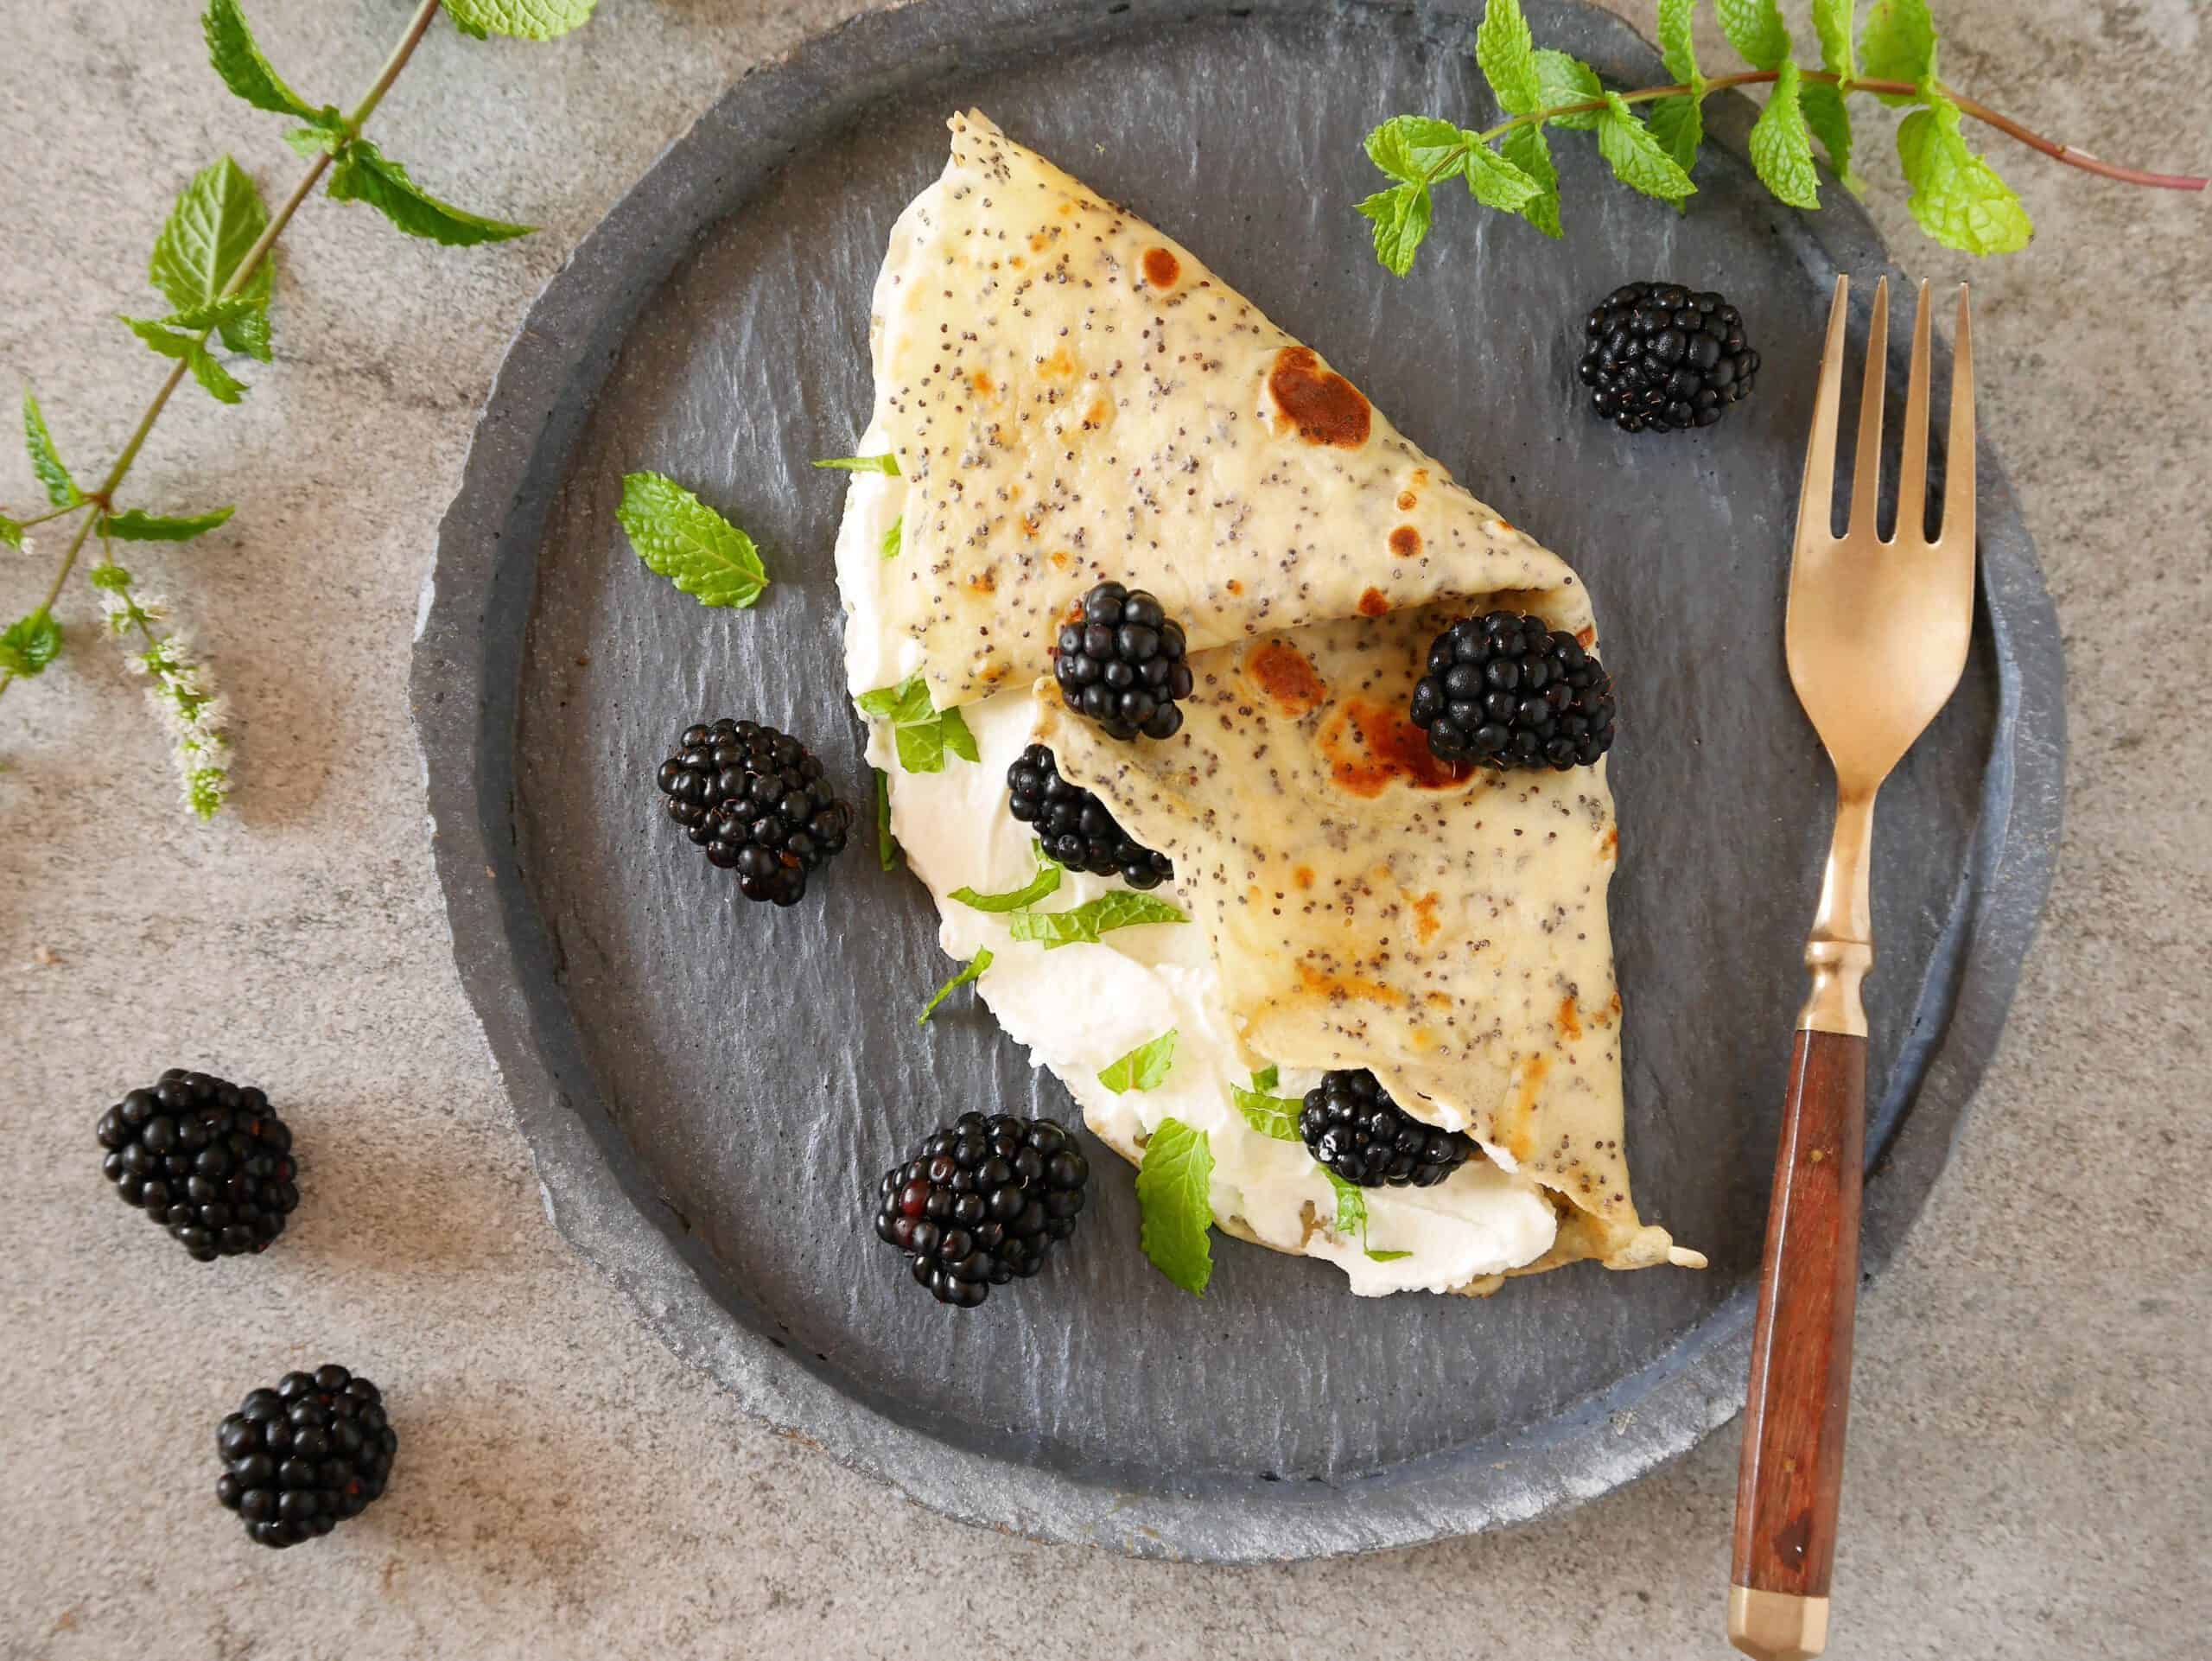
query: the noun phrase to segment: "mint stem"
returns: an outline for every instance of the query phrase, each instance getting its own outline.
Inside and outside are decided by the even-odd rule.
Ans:
[[[2107,162],[2091,154],[2040,135],[2007,117],[1939,84],[1938,90],[1962,111],[2049,157],[2100,176],[2142,187],[2202,192],[2210,181],[2203,176],[2155,173]],[[1724,88],[1776,82],[1779,71],[1752,71],[1712,78],[1703,82],[1703,91],[1682,82],[1619,93],[1623,102],[1634,103],[1680,96],[1700,96]],[[1516,117],[1475,136],[1484,144],[1517,127],[1568,115],[1601,111],[1608,106],[1604,99],[1577,101]],[[1846,92],[1856,90],[1910,97],[1919,95],[1921,87],[1898,81],[1847,78],[1832,72],[1801,70],[1802,80],[1834,84]],[[1462,152],[1449,152],[1427,177],[1430,183],[1450,171]]]
[[[41,608],[50,610],[72,572],[95,525],[112,509],[112,500],[189,366],[181,357],[174,363],[98,490],[86,493],[86,503],[99,510],[86,516],[68,544]],[[301,181],[239,263],[219,297],[227,298],[238,294],[260,267],[335,157],[325,151],[315,156]],[[370,117],[405,66],[440,10],[442,0],[422,0],[406,30],[348,122],[348,143]],[[3,695],[16,677],[11,672],[0,672],[0,695]],[[202,345],[213,331],[212,328],[199,336]]]

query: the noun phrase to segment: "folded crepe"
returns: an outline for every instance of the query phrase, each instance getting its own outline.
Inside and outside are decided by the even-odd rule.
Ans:
[[[1484,771],[1437,761],[1404,713],[1430,639],[1453,618],[1496,606],[1535,613],[1595,646],[1589,597],[1568,566],[1459,486],[1315,353],[1285,334],[1180,245],[970,114],[956,118],[944,179],[901,216],[876,293],[877,417],[906,481],[900,557],[880,590],[883,612],[941,710],[1032,683],[1062,776],[1097,793],[1130,836],[1170,856],[1206,933],[1248,1060],[1293,1067],[1370,1069],[1407,1111],[1478,1137],[1497,1163],[1531,1174],[1560,1200],[1556,1244],[1522,1273],[1587,1257],[1617,1268],[1704,1261],[1637,1218],[1624,1157],[1619,1017],[1605,901],[1618,840],[1603,764],[1567,773]],[[1175,738],[1118,743],[1061,706],[1049,671],[1057,630],[1087,589],[1107,578],[1151,590],[1185,629],[1197,687]]]

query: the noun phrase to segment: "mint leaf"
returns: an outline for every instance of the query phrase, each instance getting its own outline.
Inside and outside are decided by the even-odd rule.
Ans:
[[[1822,68],[1850,80],[1856,73],[1853,37],[1856,0],[1811,0],[1812,22],[1821,48]]]
[[[1671,159],[1687,174],[1695,162],[1703,137],[1701,104],[1694,98],[1681,96],[1656,100],[1651,106],[1649,120],[1651,132]]]
[[[480,40],[491,33],[540,41],[557,38],[589,21],[597,0],[442,0],[458,28]]]
[[[1430,117],[1398,116],[1374,129],[1364,140],[1367,154],[1376,167],[1393,178],[1416,184],[1453,175],[1465,164],[1462,154],[1467,143],[1466,136],[1452,123]]]
[[[479,41],[489,41],[489,32],[486,29],[456,16],[453,19],[458,32],[465,36]]]
[[[34,394],[26,387],[22,401],[25,442],[30,465],[54,506],[67,508],[79,504],[84,499],[68,471],[60,460]]]
[[[270,360],[268,297],[242,294],[180,309],[162,321],[170,327],[197,333],[213,328],[219,330],[226,346],[264,363]]]
[[[917,1019],[917,1026],[926,1024],[937,1009],[950,994],[961,987],[978,980],[992,964],[993,953],[988,949],[982,949],[956,974],[937,990]]]
[[[197,335],[183,334],[154,321],[125,316],[121,319],[140,340],[160,355],[185,361],[194,376],[210,394],[226,404],[236,404],[243,399],[246,388],[217,362]]]
[[[1531,33],[1517,0],[1488,0],[1477,35],[1476,51],[1478,64],[1503,110],[1510,115],[1526,115],[1543,107],[1542,91]]]
[[[1276,1141],[1294,1142],[1301,1140],[1296,1125],[1302,1103],[1296,1099],[1270,1094],[1276,1084],[1274,1067],[1254,1075],[1253,1088],[1248,1090],[1231,1085],[1230,1091],[1233,1102],[1249,1127],[1256,1132]]]
[[[327,106],[313,118],[311,125],[287,130],[283,136],[284,141],[302,156],[311,159],[320,153],[339,156],[353,139],[340,113],[334,107]]]
[[[97,589],[120,594],[129,591],[133,581],[131,574],[125,569],[113,563],[105,562],[94,567],[88,574],[88,582]]]
[[[920,773],[942,772],[946,752],[974,762],[981,758],[975,741],[958,710],[935,710],[925,683],[918,674],[896,686],[875,689],[855,700],[863,715],[893,723],[894,742],[902,770]]]
[[[1563,237],[1558,195],[1558,176],[1540,123],[1514,128],[1503,136],[1497,147],[1500,155],[1536,184],[1539,192],[1518,210],[1522,216],[1542,233],[1555,239]]]
[[[269,214],[251,178],[226,155],[194,176],[179,196],[157,237],[149,264],[149,279],[181,314],[210,304],[222,296],[242,261],[269,225]],[[265,259],[240,288],[237,297],[265,307],[272,290],[274,269]]]
[[[1897,146],[1904,174],[1913,190],[1908,206],[1923,229],[1943,246],[1977,255],[2015,251],[2025,246],[2033,234],[2033,224],[2014,192],[1985,161],[1968,149],[1961,133],[1961,112],[1949,99],[1930,91],[1928,106],[1906,117],[1897,130]]]
[[[1937,41],[1936,27],[1925,0],[1875,0],[1860,41],[1863,73],[1867,79],[1900,81],[1916,85],[1933,81],[1936,73]],[[1910,96],[1885,93],[1877,95],[1891,105],[1907,105],[1916,101]]]
[[[41,674],[60,652],[63,631],[42,606],[0,632],[0,670],[27,678]]]
[[[1133,1090],[1141,1091],[1152,1090],[1164,1081],[1172,1068],[1178,1040],[1177,1029],[1172,1028],[1122,1055],[1096,1075],[1100,1084],[1117,1095]]]
[[[652,472],[627,474],[616,517],[637,555],[648,568],[709,608],[750,608],[770,582],[753,542],[747,534],[665,475]]]
[[[1715,12],[1725,35],[1738,53],[1759,70],[1775,70],[1790,50],[1789,35],[1775,0],[1715,0]]]
[[[1543,192],[1535,180],[1484,144],[1476,143],[1470,148],[1464,164],[1470,193],[1484,205],[1510,213],[1520,213],[1530,206]]]
[[[1276,1089],[1279,1082],[1279,1068],[1273,1063],[1253,1074],[1252,1086],[1255,1091],[1270,1092]]]
[[[1210,1194],[1213,1161],[1207,1136],[1171,1117],[1162,1120],[1146,1145],[1135,1187],[1142,1216],[1141,1244],[1148,1259],[1177,1286],[1202,1295],[1212,1271],[1209,1237],[1212,1219]]]
[[[24,527],[21,523],[4,515],[0,515],[0,543],[3,543],[13,549],[21,550],[23,544]]]
[[[493,220],[462,210],[429,194],[411,179],[404,165],[384,156],[377,146],[365,138],[356,138],[346,147],[330,173],[329,194],[336,200],[365,202],[378,210],[404,232],[447,245],[468,246],[513,239],[531,233],[537,227]]]
[[[1656,22],[1659,43],[1667,72],[1679,83],[1695,86],[1702,80],[1694,49],[1694,24],[1697,0],[1659,0]]]
[[[1045,853],[1040,843],[1033,845],[1037,870],[1032,879],[1020,888],[997,894],[983,894],[966,886],[953,891],[950,898],[979,911],[994,913],[1009,913],[1031,905],[1058,890],[1065,869]]]
[[[201,22],[212,64],[227,87],[245,102],[269,112],[308,118],[314,111],[279,76],[263,54],[236,0],[210,0]]]
[[[1378,1251],[1366,1248],[1364,1254],[1369,1259],[1379,1263],[1386,1263],[1400,1260],[1412,1256],[1412,1251],[1402,1250]]]
[[[226,523],[236,509],[227,506],[200,514],[186,516],[153,516],[135,509],[106,517],[99,525],[100,534],[118,539],[130,541],[185,542],[194,538]]]
[[[1357,212],[1372,221],[1372,239],[1377,261],[1395,276],[1405,277],[1431,225],[1433,207],[1429,188],[1426,184],[1402,184],[1367,198],[1357,205]]]
[[[812,461],[812,467],[818,469],[836,469],[851,472],[876,472],[890,476],[900,476],[900,469],[895,454],[887,452],[881,455],[864,457],[852,456],[818,459]]]
[[[878,851],[880,869],[887,872],[896,868],[899,859],[899,850],[892,832],[888,776],[880,768],[873,768]]]
[[[1801,73],[1793,58],[1784,57],[1770,95],[1751,134],[1748,149],[1757,175],[1777,198],[1802,210],[1819,207],[1816,173],[1812,157],[1810,135],[1800,106]]]
[[[1656,100],[1651,106],[1649,120],[1652,133],[1685,174],[1694,167],[1703,137],[1701,101],[1707,87],[1696,58],[1693,29],[1697,0],[1660,0],[1656,22],[1666,71],[1676,80],[1693,88],[1690,94]]]
[[[1333,1225],[1334,1231],[1344,1238],[1358,1238],[1363,1244],[1369,1224],[1369,1216],[1363,1191],[1325,1167],[1319,1167],[1330,1182],[1336,1198],[1336,1213]]]
[[[1144,925],[1187,922],[1188,919],[1175,906],[1142,892],[1117,889],[1071,909],[1054,913],[1018,912],[1009,917],[1010,933],[1015,940],[1041,942],[1047,951],[1074,943],[1096,943],[1105,932],[1121,928]]]
[[[1696,192],[1688,175],[1616,92],[1605,93],[1608,107],[1599,126],[1599,150],[1618,179],[1641,193],[1675,203]]]
[[[1594,69],[1563,52],[1541,48],[1533,54],[1541,90],[1541,107],[1548,108],[1599,99],[1604,91]],[[1588,111],[1550,116],[1548,125],[1567,130],[1587,130],[1596,128],[1603,112]]]
[[[1819,139],[1839,181],[1855,194],[1864,194],[1865,181],[1851,167],[1854,135],[1844,99],[1835,86],[1823,82],[1808,82],[1801,89],[1800,104],[1803,121],[1812,135]]]
[[[880,557],[886,560],[895,557],[903,550],[903,517],[895,520],[883,538],[880,550]]]

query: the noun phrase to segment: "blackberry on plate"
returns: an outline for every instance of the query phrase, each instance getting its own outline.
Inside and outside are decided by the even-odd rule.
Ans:
[[[1079,615],[1071,615],[1060,629],[1054,654],[1055,673],[1067,705],[1096,722],[1111,737],[1128,741],[1140,735],[1165,740],[1179,729],[1183,720],[1177,701],[1190,696],[1195,683],[1185,659],[1185,635],[1150,593],[1109,581],[1095,585],[1082,599]]]
[[[224,1469],[215,1488],[220,1504],[238,1514],[254,1541],[281,1549],[329,1533],[338,1523],[357,1516],[385,1491],[397,1444],[375,1384],[336,1365],[325,1365],[315,1371],[288,1372],[273,1388],[255,1389],[218,1426],[217,1444]]]
[[[1719,421],[1726,407],[1751,392],[1760,361],[1758,353],[1746,346],[1741,314],[1717,292],[1694,292],[1676,283],[1638,282],[1618,289],[1589,311],[1585,327],[1589,343],[1579,364],[1580,379],[1592,390],[1592,408],[1626,431],[1681,430]]]
[[[1313,1158],[1347,1182],[1363,1187],[1390,1186],[1431,1187],[1444,1181],[1480,1150],[1465,1133],[1446,1131],[1418,1121],[1398,1106],[1370,1072],[1363,1070],[1332,1071],[1305,1097],[1297,1127]]]
[[[1101,875],[1118,875],[1132,888],[1151,889],[1173,875],[1169,856],[1145,848],[1128,837],[1095,794],[1062,780],[1051,748],[1039,743],[1027,748],[1008,770],[1009,811],[1014,819],[1034,827],[1046,853],[1064,867]]]
[[[1501,610],[1457,621],[1437,636],[1427,654],[1427,671],[1414,687],[1408,712],[1413,723],[1426,729],[1431,753],[1449,762],[1475,761],[1499,768],[1569,768],[1593,764],[1609,748],[1614,736],[1615,699],[1600,661],[1567,632],[1551,630],[1539,617]]]
[[[969,1113],[926,1139],[906,1162],[886,1173],[880,1182],[875,1227],[880,1238],[909,1255],[913,1277],[942,1302],[967,1308],[983,1302],[991,1286],[1037,1274],[1053,1244],[1071,1234],[1084,1202],[1089,1164],[1066,1130],[1055,1121]]]
[[[804,895],[809,875],[843,849],[853,817],[850,807],[836,797],[820,761],[796,739],[772,727],[749,721],[721,720],[687,728],[676,751],[659,768],[657,780],[672,817],[715,866],[736,869],[741,892],[747,898],[790,907]]]
[[[299,1204],[289,1130],[259,1089],[239,1086],[202,1072],[170,1069],[149,1089],[131,1090],[99,1117],[94,1132],[105,1153],[101,1168],[124,1202],[141,1209],[200,1261],[264,1251],[283,1232],[288,1214]]]

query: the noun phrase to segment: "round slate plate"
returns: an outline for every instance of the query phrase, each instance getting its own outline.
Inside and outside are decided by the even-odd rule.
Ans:
[[[1813,217],[1775,207],[1741,163],[1750,106],[1723,98],[1687,217],[1613,185],[1586,138],[1559,137],[1570,238],[1556,244],[1443,190],[1437,230],[1411,280],[1379,274],[1351,206],[1374,185],[1359,139],[1386,112],[1488,111],[1471,54],[1476,0],[1428,6],[945,1],[858,21],[736,85],[588,238],[533,309],[499,376],[439,548],[411,688],[457,955],[563,1231],[627,1289],[661,1335],[766,1420],[960,1518],[1154,1556],[1249,1561],[1400,1544],[1508,1522],[1607,1490],[1688,1447],[1738,1407],[1778,1101],[1828,802],[1827,770],[1784,684],[1778,638],[1795,486],[1831,278],[1887,269],[1867,222],[1840,190]],[[1047,1276],[957,1317],[921,1296],[862,1221],[874,1178],[924,1131],[968,1107],[1068,1115],[1071,1104],[965,996],[925,1031],[913,1015],[948,970],[921,888],[859,845],[796,911],[744,906],[661,815],[651,775],[683,725],[729,712],[804,735],[856,803],[868,792],[842,682],[830,553],[843,482],[805,463],[848,451],[870,407],[867,303],[892,219],[943,164],[945,115],[969,104],[1179,238],[1337,366],[1489,501],[1575,563],[1593,592],[1627,712],[1614,772],[1624,846],[1612,904],[1625,1011],[1629,1149],[1644,1212],[1712,1255],[1711,1272],[1567,1270],[1493,1298],[1351,1299],[1334,1269],[1224,1240],[1206,1297],[1177,1292],[1140,1255],[1131,1172],[1101,1149],[1086,1227]],[[1884,793],[1866,1262],[1883,1263],[1923,1202],[1994,1041],[2047,885],[2058,813],[2062,741],[2058,636],[2014,500],[1982,455],[1982,614],[1963,688]],[[1581,310],[1623,279],[1657,274],[1725,288],[1744,308],[1765,362],[1756,398],[1710,434],[1632,439],[1594,421],[1573,383]],[[759,538],[776,582],[755,612],[706,612],[639,566],[613,521],[621,474],[641,467],[672,473]],[[1630,86],[1659,75],[1651,50],[1601,12],[1531,0],[1535,34]]]

